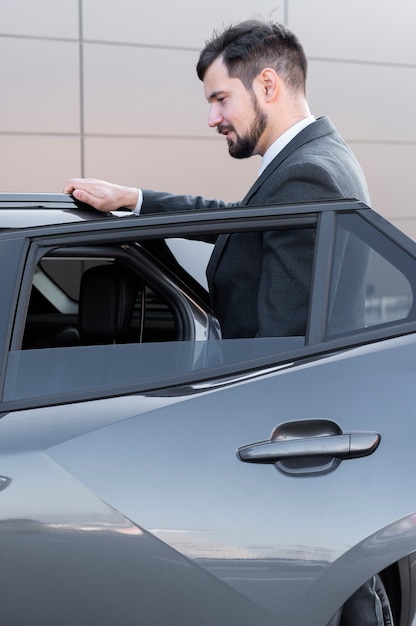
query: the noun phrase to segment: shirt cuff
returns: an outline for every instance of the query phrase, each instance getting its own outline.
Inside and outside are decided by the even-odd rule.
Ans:
[[[142,189],[139,188],[138,191],[138,198],[136,206],[133,211],[133,214],[138,215],[140,215],[143,201],[143,194]]]

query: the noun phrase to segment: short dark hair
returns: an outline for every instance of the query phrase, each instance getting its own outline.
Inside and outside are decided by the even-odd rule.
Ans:
[[[307,69],[307,60],[302,46],[298,39],[286,26],[273,22],[268,22],[255,19],[242,22],[228,27],[220,33],[215,31],[212,38],[208,40],[200,54],[197,66],[197,72],[199,79],[203,81],[207,70],[218,57],[222,57],[230,77],[239,78],[243,83],[247,90],[251,90],[255,77],[266,67],[271,67],[279,74],[291,89],[305,93],[305,88]]]

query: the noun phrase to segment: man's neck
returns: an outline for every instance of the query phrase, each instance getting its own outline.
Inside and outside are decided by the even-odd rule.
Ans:
[[[315,116],[309,115],[297,121],[275,140],[268,148],[263,156],[259,172],[259,176],[269,164],[297,134],[299,134],[302,130],[315,121]]]

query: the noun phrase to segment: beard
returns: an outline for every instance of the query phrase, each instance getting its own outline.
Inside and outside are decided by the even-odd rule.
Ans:
[[[256,100],[254,100],[254,107],[255,117],[249,129],[242,135],[238,135],[232,125],[218,125],[218,131],[221,135],[226,130],[234,132],[237,140],[233,141],[227,137],[229,154],[233,157],[239,159],[250,158],[254,153],[259,140],[265,129],[267,124],[267,117],[265,113],[261,111]]]

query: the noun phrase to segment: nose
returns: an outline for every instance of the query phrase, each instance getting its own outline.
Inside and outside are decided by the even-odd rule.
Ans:
[[[208,123],[209,127],[213,128],[217,126],[223,122],[223,117],[220,112],[217,105],[216,104],[212,104],[210,110],[208,118]]]

